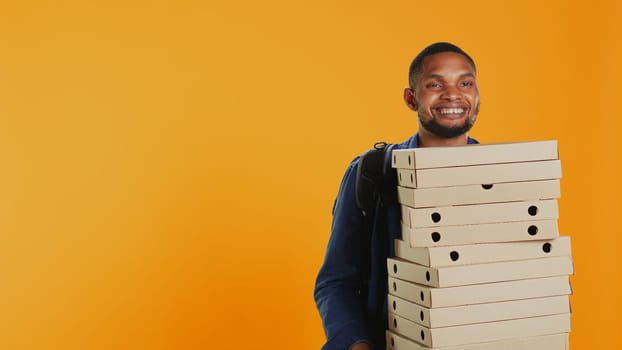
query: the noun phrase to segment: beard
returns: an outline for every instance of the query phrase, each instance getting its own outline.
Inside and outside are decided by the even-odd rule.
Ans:
[[[465,122],[461,125],[457,125],[449,127],[444,126],[438,123],[437,119],[433,117],[427,120],[421,117],[426,111],[418,111],[419,120],[421,127],[433,134],[439,137],[444,138],[453,138],[465,134],[470,131],[474,124],[476,120],[479,110],[479,102],[478,102],[475,109],[473,116],[466,118]]]

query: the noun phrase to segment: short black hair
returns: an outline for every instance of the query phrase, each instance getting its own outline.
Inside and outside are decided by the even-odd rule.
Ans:
[[[409,71],[409,75],[408,79],[409,83],[411,89],[415,87],[416,75],[421,73],[423,61],[425,57],[436,54],[444,52],[454,52],[463,55],[470,62],[473,67],[474,71],[476,71],[476,67],[475,63],[471,57],[465,52],[457,46],[453,44],[446,42],[438,42],[430,45],[425,48],[415,57],[410,66]]]

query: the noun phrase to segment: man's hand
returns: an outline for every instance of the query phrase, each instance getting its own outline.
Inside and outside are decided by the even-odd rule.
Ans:
[[[360,342],[351,347],[351,350],[372,350],[371,346],[367,343],[363,342]]]

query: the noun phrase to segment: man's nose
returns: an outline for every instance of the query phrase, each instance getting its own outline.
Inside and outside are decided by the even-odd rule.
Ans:
[[[441,98],[444,99],[453,101],[454,100],[458,100],[462,98],[462,95],[458,88],[454,86],[448,85],[450,86],[446,86],[441,95]]]

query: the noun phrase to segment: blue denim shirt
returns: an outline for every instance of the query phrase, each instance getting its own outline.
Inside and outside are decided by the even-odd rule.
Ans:
[[[314,296],[322,321],[327,340],[321,350],[347,350],[353,345],[360,342],[367,342],[377,350],[385,350],[385,330],[387,326],[387,257],[394,257],[394,239],[401,237],[400,208],[397,202],[387,203],[375,213],[370,237],[363,228],[364,217],[355,202],[355,183],[358,160],[358,156],[350,164],[343,177],[333,210],[333,218],[330,236],[323,265],[318,274],[315,286]],[[417,148],[419,137],[415,134],[403,143],[396,144],[393,149]],[[387,157],[387,173],[390,189],[396,192],[396,180],[395,171],[391,170],[390,157]],[[468,144],[477,143],[475,139],[468,138]]]

